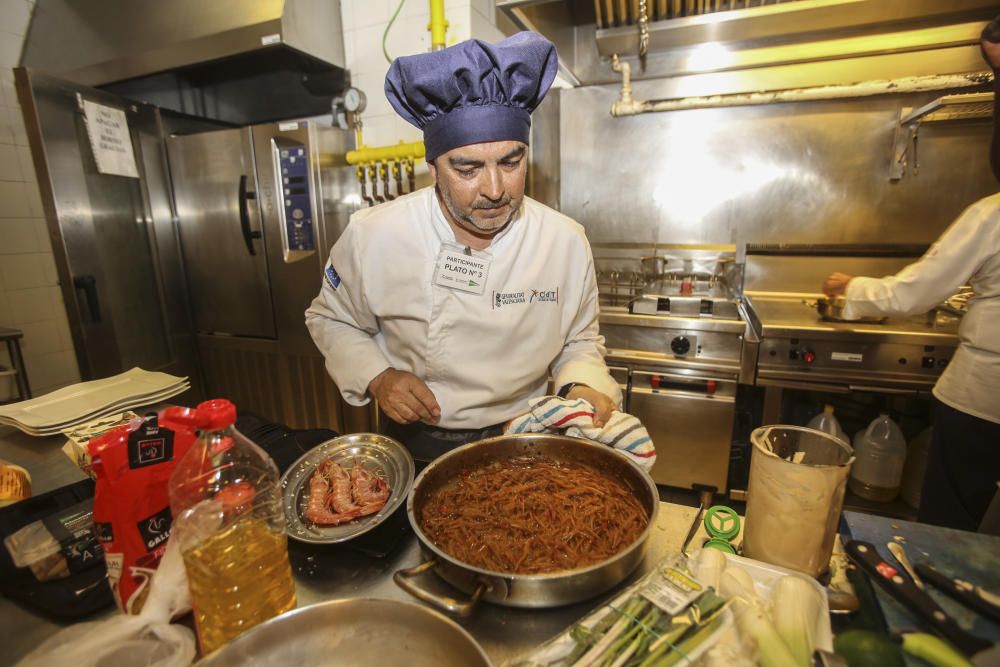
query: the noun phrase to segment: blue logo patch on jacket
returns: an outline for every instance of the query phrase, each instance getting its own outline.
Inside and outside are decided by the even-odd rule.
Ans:
[[[341,283],[341,278],[335,270],[332,265],[328,263],[324,271],[325,278],[332,288],[337,289]]]

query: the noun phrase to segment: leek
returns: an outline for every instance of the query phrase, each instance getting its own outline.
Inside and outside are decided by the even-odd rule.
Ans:
[[[727,560],[724,554],[719,550],[712,548],[702,548],[700,552],[696,556],[693,569],[695,575],[701,582],[717,591],[719,590],[720,578],[727,566]]]
[[[772,616],[775,629],[785,643],[799,667],[809,667],[812,663],[812,656],[815,643],[815,632],[821,609],[822,602],[818,592],[811,583],[799,576],[791,575],[780,578],[774,588],[772,599]]]
[[[720,578],[719,592],[722,597],[728,600],[737,597],[745,599],[749,602],[755,600],[757,597],[756,591],[752,577],[742,568],[731,564],[722,574]]]
[[[736,621],[741,633],[744,638],[756,644],[758,664],[762,667],[798,667],[799,663],[795,659],[776,630],[763,607],[758,603],[736,598]]]
[[[599,664],[606,652],[621,636],[637,616],[644,611],[648,603],[639,596],[632,597],[621,611],[617,618],[607,631],[577,660],[571,663],[567,662],[577,667],[584,667]],[[615,611],[610,611],[605,617],[616,618]],[[599,636],[595,632],[593,636]]]

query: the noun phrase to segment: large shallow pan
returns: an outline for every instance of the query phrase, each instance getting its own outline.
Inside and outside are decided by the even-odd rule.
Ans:
[[[203,659],[197,667],[247,667],[275,665],[345,667],[360,665],[406,665],[410,667],[490,667],[491,662],[476,641],[455,622],[421,605],[407,602],[384,599],[353,598],[326,602],[290,611],[253,628]]]
[[[462,616],[469,614],[480,598],[504,606],[535,608],[567,605],[596,596],[617,585],[638,566],[645,554],[649,535],[656,520],[659,502],[656,486],[649,475],[622,454],[606,446],[586,440],[555,435],[527,434],[494,437],[460,447],[437,459],[418,476],[407,499],[407,515],[427,560],[416,567],[396,572],[394,578],[399,586],[421,600],[451,614]],[[546,574],[528,575],[508,574],[477,568],[459,561],[432,544],[422,530],[417,518],[428,495],[464,470],[513,456],[530,454],[591,466],[620,481],[634,493],[649,513],[650,519],[648,526],[634,543],[609,559],[583,568]],[[439,596],[419,586],[416,577],[430,569],[451,585],[470,596],[465,602]]]

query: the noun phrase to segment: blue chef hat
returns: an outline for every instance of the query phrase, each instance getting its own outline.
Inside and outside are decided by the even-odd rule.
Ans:
[[[408,122],[423,130],[427,161],[432,160],[451,149],[475,143],[512,140],[529,143],[530,114],[541,102],[555,78],[558,63],[554,44],[534,32],[520,32],[493,45],[477,40],[469,40],[443,50],[398,58],[392,63],[386,76],[385,91],[390,104]]]

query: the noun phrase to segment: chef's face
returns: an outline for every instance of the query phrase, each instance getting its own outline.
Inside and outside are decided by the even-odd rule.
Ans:
[[[459,147],[441,155],[428,165],[445,208],[455,224],[479,236],[492,236],[505,227],[515,215],[523,201],[527,164],[525,144],[517,141],[497,141]]]

